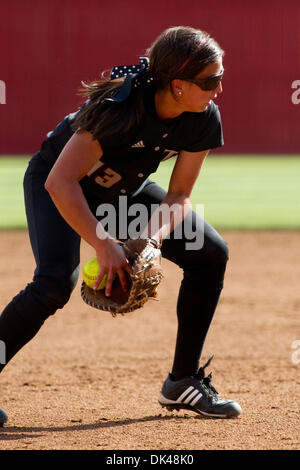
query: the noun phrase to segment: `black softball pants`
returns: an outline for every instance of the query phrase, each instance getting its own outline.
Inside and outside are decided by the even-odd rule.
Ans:
[[[24,193],[29,235],[36,263],[36,267],[32,281],[7,305],[0,317],[0,339],[6,344],[6,363],[29,341],[35,336],[47,318],[67,303],[78,279],[80,258],[80,237],[61,217],[44,186],[50,167],[37,154],[30,162],[24,178]],[[185,238],[186,229],[182,231],[183,237],[177,239],[173,232],[170,237],[164,240],[162,246],[162,256],[179,266],[183,271],[183,277],[179,290],[177,305],[178,330],[172,372],[176,379],[197,373],[204,342],[216,308],[223,285],[224,275],[228,258],[227,244],[212,227],[201,219],[197,212],[191,211],[184,219],[185,227],[192,227],[190,231],[203,240],[203,246],[198,249],[187,249],[186,243],[192,241]],[[128,199],[128,207],[135,203],[146,205],[150,216],[153,205],[160,204],[167,192],[150,180],[141,189]],[[101,201],[89,201],[91,210],[95,211]],[[204,236],[196,232],[203,226]],[[1,371],[6,364],[0,364]]]

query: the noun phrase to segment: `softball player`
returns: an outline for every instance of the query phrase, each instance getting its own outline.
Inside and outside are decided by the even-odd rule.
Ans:
[[[181,222],[188,225],[193,233],[199,236],[200,218],[193,210],[186,212],[191,192],[209,150],[223,145],[222,127],[219,110],[214,101],[222,90],[223,65],[222,60],[224,53],[216,41],[205,32],[188,27],[174,27],[166,30],[158,37],[138,65],[114,67],[109,80],[101,80],[83,86],[88,99],[77,112],[69,115],[50,133],[30,162],[24,178],[24,191],[29,233],[36,264],[33,280],[5,307],[0,318],[0,339],[5,342],[7,362],[37,333],[47,318],[67,303],[78,279],[79,271],[79,250],[81,237],[94,248],[101,268],[96,284],[107,273],[106,295],[110,295],[113,278],[116,274],[125,290],[126,286],[125,271],[130,271],[130,267],[122,249],[95,216],[98,205],[105,203],[113,204],[118,215],[120,195],[127,197],[128,207],[136,203],[143,204],[150,215],[153,204],[176,205],[181,208]],[[211,383],[211,374],[205,375],[206,364],[200,367],[200,359],[205,339],[221,294],[228,255],[227,244],[208,223],[204,222],[204,242],[201,249],[194,250],[185,248],[187,240],[183,232],[180,239],[174,236],[174,221],[162,222],[155,233],[151,232],[151,216],[148,226],[144,227],[161,245],[162,256],[175,263],[184,271],[179,291],[177,306],[178,331],[172,368],[162,387],[159,399],[161,405],[170,409],[187,408],[201,414],[214,417],[237,417],[241,411],[239,404],[231,400],[222,400]],[[177,157],[167,192],[149,179],[149,175],[155,172],[160,162],[172,156]],[[118,239],[125,239],[129,236],[123,234]]]

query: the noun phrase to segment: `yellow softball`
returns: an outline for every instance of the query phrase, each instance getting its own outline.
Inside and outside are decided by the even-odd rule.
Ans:
[[[91,288],[93,288],[93,286],[98,275],[100,268],[96,257],[89,259],[85,264],[84,264],[82,272],[84,282]],[[107,274],[105,274],[102,279],[97,289],[97,290],[101,290],[105,288],[106,284],[107,276]]]

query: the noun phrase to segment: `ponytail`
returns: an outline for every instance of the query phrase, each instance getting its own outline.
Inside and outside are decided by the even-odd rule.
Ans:
[[[144,112],[144,94],[141,88],[133,90],[128,98],[121,102],[110,101],[110,98],[116,95],[121,88],[124,81],[124,77],[112,80],[104,80],[94,81],[87,84],[82,82],[82,88],[79,90],[81,95],[88,98],[88,100],[78,113],[72,125],[73,131],[81,131],[85,130],[91,132],[95,139],[101,140],[105,137],[114,134],[122,134],[127,132],[133,127],[140,123]]]

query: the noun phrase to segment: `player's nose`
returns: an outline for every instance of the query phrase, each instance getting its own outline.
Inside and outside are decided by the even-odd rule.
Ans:
[[[217,95],[218,94],[222,93],[223,89],[222,84],[221,80],[216,90]]]
[[[216,99],[221,92],[222,94],[223,89],[221,81],[218,86],[214,91],[213,89],[214,93],[213,99]]]

